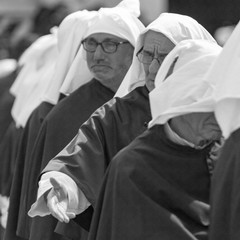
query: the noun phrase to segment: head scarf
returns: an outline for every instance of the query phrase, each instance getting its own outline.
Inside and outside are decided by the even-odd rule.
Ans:
[[[239,80],[240,72],[240,44],[239,46],[240,38],[240,22],[238,24],[230,37],[227,41],[224,46],[221,54],[213,66],[213,67],[207,78],[208,81],[215,86],[215,99],[216,103],[215,110],[215,115],[224,137],[228,138],[233,131],[237,130],[240,126],[240,78]]]
[[[58,102],[59,96],[61,92],[67,95],[75,90],[82,85],[91,80],[92,76],[87,66],[86,60],[84,58],[85,51],[81,45],[81,41],[95,30],[99,27],[99,23],[102,23],[101,32],[114,33],[118,36],[125,36],[134,45],[139,33],[145,28],[137,18],[140,12],[139,7],[139,0],[124,0],[116,8],[104,8],[99,11],[89,11],[85,10],[76,12],[66,17],[60,25],[58,33],[58,56],[54,57],[49,65],[48,65],[46,60],[44,63],[46,67],[44,73],[37,72],[34,67],[29,71],[23,71],[21,75],[22,80],[26,75],[29,80],[31,77],[31,85],[34,86],[34,91],[30,92],[31,88],[26,88],[26,86],[22,85],[25,93],[28,92],[29,94],[22,94],[21,103],[14,106],[13,111],[13,115],[18,125],[25,126],[26,122],[32,111],[41,101],[45,101],[54,105]],[[39,78],[45,79],[43,86],[46,87],[44,91],[39,91],[39,89],[36,85]],[[25,54],[21,59],[21,63],[29,62],[28,60],[32,59],[29,54]],[[13,89],[13,93],[20,92],[16,89],[22,84],[18,84],[22,81],[18,81]],[[45,55],[50,57],[50,53],[41,53],[41,49],[38,50],[38,56]],[[29,101],[36,96],[41,96],[41,98],[35,98],[33,102]],[[52,64],[55,64],[55,69],[52,68]],[[103,31],[105,27],[107,31]],[[115,24],[114,26],[108,26]],[[30,71],[32,75],[29,74]]]
[[[150,103],[152,116],[152,120],[149,125],[149,128],[156,124],[164,124],[170,119],[174,117],[194,112],[211,112],[214,108],[214,88],[206,80],[206,73],[210,68],[220,53],[221,51],[221,47],[214,43],[203,40],[185,40],[178,44],[169,54],[163,62],[162,65],[157,74],[155,82],[155,89],[149,94],[150,98]],[[165,79],[170,67],[177,57],[177,60],[171,75]]]
[[[0,79],[3,78],[11,73],[16,70],[17,66],[17,61],[14,59],[10,59],[10,58],[8,59],[1,59],[0,62]]]
[[[53,77],[49,83],[48,88],[43,95],[42,100],[50,103],[54,105],[58,102],[59,96],[60,95],[59,91],[66,77],[79,49],[83,38],[85,32],[88,27],[88,24],[91,18],[95,15],[95,11],[82,10],[84,11],[79,11],[71,14],[66,17],[62,22],[59,27],[58,36],[58,49],[59,53],[57,59],[56,67],[55,72]],[[82,66],[82,72],[88,72],[86,64]]]
[[[92,34],[97,33],[108,33],[127,40],[135,47],[137,39],[140,33],[144,30],[144,26],[137,17],[140,15],[140,7],[139,0],[124,0],[115,7],[111,8],[102,8],[98,11],[96,11],[94,16],[88,23],[87,31],[85,33],[83,37],[84,39]],[[62,87],[60,91],[66,95],[67,95],[77,88],[89,81],[92,77],[91,73],[87,67],[86,58],[86,51],[81,46],[66,78]]]
[[[146,27],[146,29],[141,33],[139,37],[135,48],[133,61],[131,66],[123,81],[118,90],[115,96],[121,97],[128,93],[136,87],[145,85],[145,74],[143,64],[139,62],[136,55],[141,48],[142,48],[143,44],[144,35],[150,30],[161,33],[164,35],[175,44],[187,39],[202,39],[207,40],[210,42],[217,43],[214,39],[206,29],[195,20],[188,16],[178,14],[170,13],[162,13],[159,17]]]
[[[57,43],[56,30],[52,33],[41,37],[34,42],[23,54],[19,61],[19,65],[22,67],[10,90],[10,91],[15,97],[15,98],[11,112],[12,116],[15,121],[17,127],[24,127],[26,123],[28,118],[33,110],[39,105],[42,94],[46,91],[46,88],[51,80],[53,75],[55,65],[55,61],[57,56]]]
[[[12,90],[12,93],[19,92],[18,88],[20,87],[24,92],[28,91],[28,94],[22,94],[22,97],[18,99],[19,104],[14,104],[12,114],[17,124],[24,127],[32,111],[43,101],[45,101],[55,105],[59,98],[59,91],[80,46],[82,38],[87,26],[85,23],[88,22],[94,13],[84,10],[69,15],[65,18],[60,25],[57,34],[57,55],[52,56],[50,61],[51,52],[43,46],[50,44],[46,38],[45,44],[41,43],[37,44],[38,47],[33,48],[36,50],[30,52],[35,52],[32,57],[28,51],[21,57],[20,62],[22,64],[29,62],[33,65],[36,60],[42,63],[42,72],[36,71],[36,67],[33,67],[28,70],[21,71],[20,79],[25,79],[24,82],[28,79],[28,85],[21,84],[21,80],[18,80],[15,86]],[[42,84],[43,88],[35,87],[40,83],[39,79],[44,79],[44,84]],[[43,55],[49,58],[49,62],[40,60]],[[34,88],[33,92],[29,87],[30,83]],[[32,101],[29,99],[35,99]]]

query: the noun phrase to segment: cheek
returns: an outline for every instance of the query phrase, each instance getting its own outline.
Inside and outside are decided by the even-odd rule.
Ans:
[[[128,66],[128,69],[131,65],[133,60],[133,56],[132,55],[128,55],[126,58],[127,59],[123,62]]]
[[[159,67],[160,69],[160,64],[156,61],[153,60],[149,67],[149,72],[152,74],[157,74]]]
[[[130,67],[131,63],[131,59],[125,56],[112,56],[114,57],[109,57],[109,65],[114,69],[116,70],[114,71],[122,71],[124,69],[128,69]]]
[[[87,64],[89,67],[89,65],[92,61],[93,57],[91,56],[93,55],[87,52],[86,57]]]

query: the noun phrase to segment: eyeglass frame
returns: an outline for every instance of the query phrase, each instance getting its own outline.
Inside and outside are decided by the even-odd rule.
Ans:
[[[96,48],[92,51],[88,50],[85,45],[84,43],[86,43],[86,41],[90,38],[87,38],[83,40],[82,39],[81,44],[82,44],[84,49],[88,52],[92,52],[91,53],[95,52],[98,46],[100,45],[102,49],[104,52],[109,54],[117,52],[118,48],[118,46],[123,44],[128,43],[130,44],[130,42],[126,41],[122,41],[118,42],[110,40],[105,40],[101,42],[99,42],[94,39],[93,40],[96,44]],[[109,52],[105,50],[104,45],[103,47],[104,42],[108,42],[116,44],[115,45],[115,51]]]
[[[161,64],[160,60],[158,59],[161,57],[163,57],[163,61],[169,53],[160,54],[160,56],[156,57],[152,56],[154,55],[150,55],[148,56],[152,58],[152,60],[148,62],[143,62],[139,57],[139,55],[143,55],[141,56],[145,55],[143,53],[143,46],[136,54],[137,59],[138,57],[139,62],[143,63],[144,64],[151,64],[154,59],[156,59],[159,64]]]

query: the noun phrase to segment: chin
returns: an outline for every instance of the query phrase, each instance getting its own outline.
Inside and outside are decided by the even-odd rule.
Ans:
[[[101,73],[93,73],[94,78],[100,81],[105,81],[103,80],[107,79],[106,75]]]

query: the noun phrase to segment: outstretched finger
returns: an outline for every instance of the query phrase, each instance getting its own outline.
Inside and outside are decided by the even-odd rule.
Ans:
[[[62,188],[61,185],[55,178],[51,177],[50,178],[50,182],[52,185],[55,191],[56,190],[60,190]]]
[[[50,213],[56,218],[60,221],[63,222],[64,218],[63,214],[62,214],[60,210],[59,212],[58,205],[58,201],[56,196],[48,199],[48,203],[47,203]]]
[[[67,195],[67,191],[64,186],[65,185],[62,185],[59,181],[54,178],[50,178],[50,183],[52,184],[53,188],[53,189],[58,197],[60,201],[65,200],[67,199],[68,193]]]
[[[58,211],[59,216],[61,216],[62,221],[68,223],[69,222],[69,218],[67,213],[66,212],[66,207],[62,206],[61,202],[60,204],[59,202],[56,206],[56,207]]]

